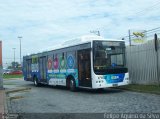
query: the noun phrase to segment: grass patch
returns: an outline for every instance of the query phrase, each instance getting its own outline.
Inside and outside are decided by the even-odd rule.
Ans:
[[[132,84],[128,85],[119,87],[120,88],[128,90],[140,92],[149,93],[160,94],[160,86],[156,85],[143,85]]]
[[[17,78],[23,78],[23,75],[21,74],[17,75],[5,74],[3,76],[4,79]]]

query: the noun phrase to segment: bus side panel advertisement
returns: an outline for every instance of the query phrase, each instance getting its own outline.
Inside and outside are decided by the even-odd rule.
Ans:
[[[65,55],[67,54],[62,53],[62,55],[58,54],[60,55],[56,55],[54,60],[53,67],[54,70],[50,72],[48,72],[48,77],[47,77],[49,81],[49,85],[66,85],[65,82],[66,82],[66,78],[68,75],[72,75],[74,77],[76,84],[77,87],[78,85],[78,69],[76,68],[75,53],[69,53],[66,59]],[[48,64],[53,64],[50,62],[52,61],[48,62]]]

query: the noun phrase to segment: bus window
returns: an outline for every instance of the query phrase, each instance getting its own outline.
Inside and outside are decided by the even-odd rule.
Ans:
[[[100,41],[95,41],[94,44],[94,55],[93,53],[94,70],[96,74],[116,73],[123,73],[127,72],[125,65],[125,44],[123,44],[120,42],[116,42]],[[118,69],[122,68],[120,69],[122,70],[114,70],[118,68]],[[102,73],[99,73],[100,72]]]

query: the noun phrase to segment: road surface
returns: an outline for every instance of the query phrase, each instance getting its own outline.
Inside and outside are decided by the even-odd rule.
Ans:
[[[4,86],[6,89],[6,91],[11,91],[7,94],[8,100],[7,99],[8,108],[8,112],[11,113],[159,113],[160,111],[160,97],[159,95],[151,94],[141,93],[126,91],[118,89],[107,89],[103,91],[87,90],[81,89],[77,92],[72,92],[63,87],[53,87],[49,86],[35,87],[32,82],[23,81],[22,79],[13,79],[11,80],[4,80]],[[12,90],[16,90],[14,89],[21,89],[18,91],[13,91],[12,93]]]

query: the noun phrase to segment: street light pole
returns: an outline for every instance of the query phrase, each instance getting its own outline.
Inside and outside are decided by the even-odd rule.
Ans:
[[[18,36],[20,43],[20,66],[21,64],[21,42],[22,36]]]
[[[12,48],[14,51],[14,70],[15,68],[15,49],[17,48]]]

